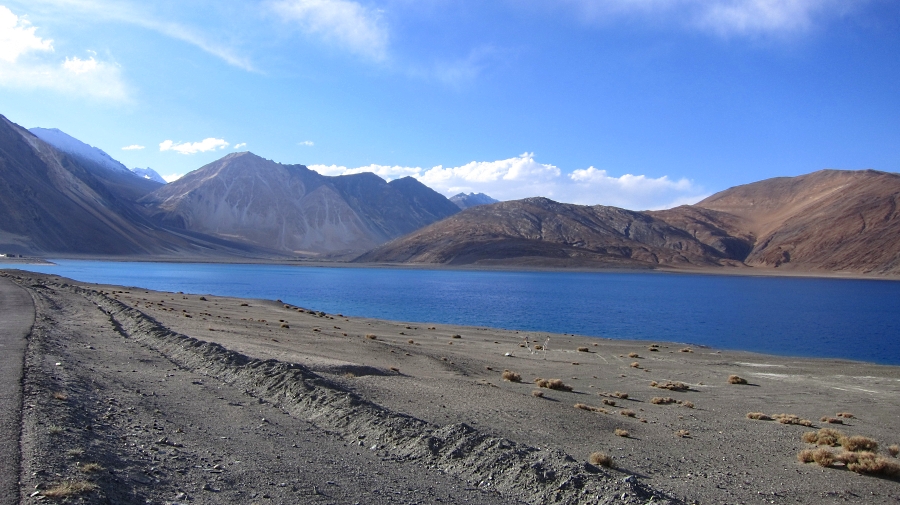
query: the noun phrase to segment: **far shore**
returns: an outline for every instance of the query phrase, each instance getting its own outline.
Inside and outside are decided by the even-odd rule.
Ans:
[[[758,277],[814,278],[892,281],[900,281],[900,276],[858,273],[787,270],[746,266],[700,267],[687,267],[675,268],[665,267],[651,268],[601,267],[579,266],[572,267],[546,266],[535,264],[471,264],[461,265],[394,263],[354,263],[350,260],[330,260],[318,258],[252,258],[223,256],[219,257],[127,256],[86,255],[48,255],[44,257],[23,258],[25,261],[16,261],[22,258],[0,258],[0,269],[5,264],[53,264],[53,259],[92,261],[200,264],[246,264],[346,268],[373,268],[394,269],[439,270],[534,272],[625,273],[645,273]]]

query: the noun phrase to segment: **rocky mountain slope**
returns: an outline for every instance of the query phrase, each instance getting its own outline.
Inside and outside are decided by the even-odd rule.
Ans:
[[[273,249],[287,254],[341,256],[354,255],[458,212],[458,208],[444,197],[409,177],[388,182],[371,173],[331,177],[323,176],[301,165],[283,165],[245,152],[234,153],[192,172],[144,197],[140,202],[148,216],[166,227],[193,231]]]
[[[131,206],[130,200],[140,192],[139,187],[130,183],[136,180],[140,185],[143,180],[129,173],[120,173],[105,169],[99,171],[84,166],[80,160],[49,145],[28,131],[0,116],[0,216],[0,248],[5,252],[33,254],[45,253],[123,255],[197,252],[211,248],[208,242],[194,240],[169,233],[154,226]]]
[[[824,170],[803,176],[776,178],[736,187],[716,194],[694,205],[653,212],[632,212],[610,207],[569,205],[535,198],[472,208],[446,220],[386,244],[362,256],[356,261],[461,264],[524,264],[552,266],[707,267],[729,266],[767,268],[801,272],[835,272],[859,274],[900,275],[900,220],[897,209],[900,196],[900,175],[885,172]]]
[[[157,182],[161,184],[166,184],[166,181],[153,169],[148,167],[146,168],[141,168],[137,167],[131,169],[131,172],[140,177],[146,179]]]

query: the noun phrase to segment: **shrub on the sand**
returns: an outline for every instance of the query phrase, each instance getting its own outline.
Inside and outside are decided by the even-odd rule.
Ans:
[[[839,418],[831,417],[827,416],[823,416],[820,420],[822,422],[832,424],[843,424],[843,420]]]
[[[533,390],[531,394],[532,394],[533,397],[539,398],[543,398],[544,394],[544,392],[539,390]]]
[[[377,339],[377,336],[373,334],[366,334],[366,336],[364,336],[368,339],[375,340]]]
[[[97,485],[86,481],[65,481],[59,484],[41,492],[41,495],[51,498],[66,498],[89,492],[97,489]]]
[[[836,414],[837,417],[848,418],[846,419],[851,419],[855,417],[854,414],[853,414],[849,412],[840,412]]]
[[[652,386],[660,389],[664,389],[672,391],[686,391],[690,388],[686,383],[678,382],[668,381],[664,383],[660,383],[653,381],[649,384]]]
[[[853,452],[868,451],[873,452],[877,451],[878,445],[876,441],[870,438],[862,436],[851,436],[849,437],[843,437],[839,442],[842,447],[847,451]]]
[[[657,346],[649,346],[648,349],[649,351],[654,352],[659,352],[659,350]]]
[[[782,424],[787,424],[807,426],[807,427],[812,426],[812,421],[805,419],[793,414],[788,414],[782,413],[772,415],[772,418]]]
[[[538,387],[543,388],[562,391],[572,391],[574,387],[564,384],[561,379],[547,379],[539,378],[535,379],[535,383]]]
[[[630,358],[638,358],[640,357],[638,353],[634,352],[632,352],[628,354],[629,359]]]
[[[736,375],[730,375],[728,378],[728,382],[731,384],[735,384],[744,385],[748,383],[747,380]]]
[[[620,437],[627,438],[631,435],[630,434],[627,430],[616,428],[614,432],[615,435]]]
[[[608,413],[604,408],[592,406],[585,404],[581,403],[577,403],[573,406],[578,409],[583,410],[594,412],[603,413],[605,414]]]
[[[812,449],[805,449],[800,451],[797,456],[798,460],[802,463],[808,463],[813,462],[813,453],[816,452]]]
[[[608,455],[602,452],[593,452],[589,458],[589,462],[594,465],[608,468],[612,468],[614,464],[612,458]]]
[[[579,352],[589,352],[589,348],[587,347],[578,347],[577,350]]]
[[[873,452],[854,452],[846,451],[835,457],[838,461],[843,462],[848,470],[858,473],[863,474],[879,475],[893,478],[900,477],[900,466],[897,462],[878,455]]]
[[[602,402],[604,404],[610,406],[616,406],[616,402],[612,400],[607,399],[603,399]]]
[[[502,378],[507,381],[512,382],[517,382],[515,383],[521,382],[522,379],[520,374],[513,372],[509,370],[505,370],[502,374]]]
[[[834,462],[834,455],[828,448],[821,447],[813,451],[812,456],[813,461],[819,465],[823,467],[827,467],[831,466]]]
[[[689,401],[684,401],[681,403],[684,407],[693,409],[695,407],[693,403]]]
[[[846,436],[838,430],[827,428],[822,428],[816,432],[807,432],[802,435],[802,440],[807,443],[829,446],[836,446],[841,445]]]
[[[895,444],[888,446],[888,451],[891,456],[896,457],[900,454],[900,445]]]
[[[669,397],[655,397],[650,400],[650,403],[658,405],[666,405],[676,403],[676,399]]]
[[[640,367],[640,363],[638,362],[633,362],[629,365],[634,368],[638,368]]]
[[[629,396],[628,393],[626,393],[617,391],[613,393],[613,396],[625,400],[623,399],[628,399]]]
[[[633,411],[628,409],[624,409],[620,411],[620,414],[629,417],[635,417],[636,415],[637,414]]]
[[[690,432],[686,430],[679,430],[674,434],[677,436],[681,438],[685,438],[690,437]]]
[[[746,418],[753,420],[770,421],[774,419],[770,416],[761,412],[751,412],[746,414]]]
[[[690,348],[682,348],[681,350],[680,348],[680,352],[688,353],[692,353],[694,351]]]

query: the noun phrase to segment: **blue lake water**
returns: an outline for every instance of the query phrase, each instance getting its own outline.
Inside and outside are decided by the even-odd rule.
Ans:
[[[325,312],[412,322],[431,322],[586,335],[598,337],[671,341],[792,356],[831,357],[900,365],[900,281],[725,276],[649,273],[527,272],[202,264],[149,263],[55,260],[57,266],[31,265],[18,268],[59,275],[82,281],[140,287],[155,290],[252,298],[274,299]]]

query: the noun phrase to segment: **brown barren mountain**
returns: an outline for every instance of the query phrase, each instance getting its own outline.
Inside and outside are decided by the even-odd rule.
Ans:
[[[469,209],[453,217],[386,244],[362,256],[357,261],[396,263],[487,264],[525,264],[537,266],[617,266],[645,268],[746,266],[795,272],[900,275],[900,221],[897,209],[900,196],[900,175],[874,171],[847,171],[825,170],[802,176],[770,179],[722,191],[692,206],[683,206],[663,211],[635,212],[611,207],[562,204],[537,197]]]
[[[332,177],[323,176],[302,165],[285,165],[245,152],[228,155],[162,187],[140,200],[149,217],[167,227],[187,230],[242,242],[288,254],[342,256],[358,254],[377,245],[458,212],[458,208],[444,197],[411,178],[398,179],[389,183],[371,173]]]
[[[696,239],[686,232],[648,214],[604,206],[583,206],[559,203],[545,198],[530,198],[522,200],[472,207],[456,215],[375,249],[356,259],[360,262],[386,262],[464,264],[532,264],[544,266],[581,266],[646,268],[659,265],[676,266],[712,266],[730,258],[726,254]]]

